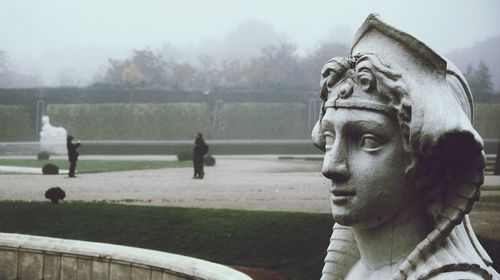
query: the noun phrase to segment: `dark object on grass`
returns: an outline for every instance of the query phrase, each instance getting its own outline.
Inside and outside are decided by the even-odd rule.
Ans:
[[[58,204],[60,200],[61,201],[64,200],[65,196],[65,192],[59,187],[54,187],[50,188],[46,191],[45,196],[48,200],[49,198],[53,204]]]
[[[215,158],[211,155],[208,155],[204,157],[204,164],[208,166],[214,166],[216,162]]]
[[[55,175],[59,174],[59,167],[51,163],[47,163],[49,164],[44,165],[42,169],[42,173],[45,175]]]
[[[179,161],[183,161],[192,160],[193,154],[192,156],[192,151],[182,151],[177,154],[177,157]]]
[[[48,160],[50,158],[50,154],[48,152],[44,151],[40,152],[37,155],[37,159],[40,160]]]

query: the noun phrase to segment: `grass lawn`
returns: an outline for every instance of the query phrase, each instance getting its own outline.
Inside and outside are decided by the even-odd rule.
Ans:
[[[201,258],[222,264],[265,268],[280,271],[288,279],[319,279],[328,242],[331,233],[332,219],[330,214],[318,214],[201,209],[121,205],[102,203],[86,203],[78,202],[55,205],[42,202],[20,202],[0,201],[0,231],[118,244],[158,250]],[[494,261],[494,267],[499,271],[500,251],[500,243],[495,235],[496,226],[475,224],[479,239]],[[487,216],[481,211],[473,215],[473,221]],[[488,235],[480,232],[492,232]]]
[[[102,203],[65,203],[57,205],[40,202],[14,202],[0,201],[0,232],[20,233],[126,245],[152,249],[196,257],[223,264],[266,268],[282,272],[289,279],[319,279],[332,225],[331,214],[316,214],[200,209],[117,205]]]
[[[192,161],[143,161],[129,160],[131,161],[123,160],[79,160],[77,164],[77,169],[78,173],[92,173],[103,172],[120,171],[133,170],[156,169],[164,168],[187,167],[192,167]],[[37,167],[42,168],[45,164],[50,163],[57,165],[61,169],[68,169],[69,165],[68,161],[63,159],[48,160],[26,159],[0,159],[0,165],[31,167]]]

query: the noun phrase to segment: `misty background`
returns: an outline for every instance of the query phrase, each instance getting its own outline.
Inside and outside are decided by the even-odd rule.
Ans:
[[[483,61],[490,76],[492,91],[500,91],[500,30],[500,2],[493,0],[469,1],[398,1],[394,0],[378,1],[234,1],[226,0],[204,1],[189,0],[185,1],[108,1],[21,0],[17,1],[0,1],[0,35],[0,87],[7,88],[40,87],[84,87],[97,84],[127,82],[129,86],[164,88],[185,88],[242,87],[274,87],[272,79],[279,80],[281,75],[293,76],[291,80],[282,83],[301,83],[297,88],[315,90],[321,66],[329,57],[346,54],[354,33],[370,12],[377,12],[388,22],[416,36],[438,52],[449,57],[465,72],[478,71]],[[191,81],[196,71],[198,83]],[[157,71],[154,78],[147,71]],[[201,76],[208,81],[199,82]],[[152,79],[160,79],[153,83]]]

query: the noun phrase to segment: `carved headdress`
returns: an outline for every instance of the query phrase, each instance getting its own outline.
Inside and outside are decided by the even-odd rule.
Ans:
[[[326,108],[350,108],[376,111],[396,119],[401,127],[401,132],[412,161],[407,170],[407,175],[416,177],[427,195],[426,202],[428,214],[434,220],[434,228],[399,267],[393,279],[426,279],[444,271],[471,271],[487,280],[497,273],[490,268],[491,260],[479,243],[470,225],[467,215],[479,197],[480,187],[483,183],[485,159],[482,139],[472,126],[473,106],[470,90],[462,74],[454,65],[412,36],[385,23],[377,15],[371,14],[357,32],[349,57],[334,57],[323,66],[320,86],[323,105],[319,120],[312,132],[312,138],[315,145],[324,150],[325,143],[320,128]],[[322,279],[343,279],[350,267],[357,259],[358,253],[355,241],[349,228],[335,225],[326,260]]]

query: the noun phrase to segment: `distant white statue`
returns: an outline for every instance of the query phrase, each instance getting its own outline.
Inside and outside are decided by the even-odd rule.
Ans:
[[[51,125],[49,121],[49,117],[45,115],[41,118],[42,126],[40,136],[40,150],[45,151],[51,154],[65,155],[67,153],[66,146],[66,139],[67,131],[62,127],[55,127]]]

